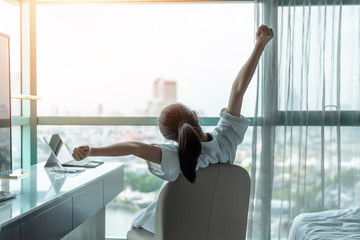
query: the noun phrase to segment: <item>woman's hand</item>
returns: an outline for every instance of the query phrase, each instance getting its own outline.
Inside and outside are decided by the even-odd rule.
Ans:
[[[261,25],[258,29],[256,35],[256,39],[257,43],[262,45],[265,46],[274,36],[274,34],[272,28],[267,28],[269,27],[265,25]]]
[[[75,148],[74,149],[72,155],[73,156],[75,160],[79,161],[84,159],[89,156],[91,152],[91,148],[90,147],[86,145],[87,146],[82,146]]]

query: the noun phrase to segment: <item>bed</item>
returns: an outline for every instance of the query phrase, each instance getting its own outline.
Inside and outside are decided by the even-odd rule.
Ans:
[[[312,213],[304,213],[297,216],[294,220],[291,227],[288,240],[317,240],[321,239],[332,240],[332,239],[341,240],[348,239],[346,240],[358,239],[360,240],[360,208],[352,209],[332,210],[320,212]]]

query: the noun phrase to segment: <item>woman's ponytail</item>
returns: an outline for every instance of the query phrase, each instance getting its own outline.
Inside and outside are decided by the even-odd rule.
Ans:
[[[162,134],[166,139],[176,141],[178,144],[178,153],[180,165],[181,170],[186,179],[193,183],[195,182],[196,176],[196,169],[198,158],[201,152],[201,145],[199,137],[204,134],[199,124],[198,117],[188,108],[181,104],[171,104],[162,110],[158,120],[159,129]]]
[[[182,172],[186,179],[187,179],[192,183],[194,183],[196,178],[196,172],[195,170],[197,165],[197,161],[199,156],[201,152],[201,144],[199,138],[194,129],[190,124],[186,123],[180,123],[178,130],[178,152],[180,163],[180,167]]]

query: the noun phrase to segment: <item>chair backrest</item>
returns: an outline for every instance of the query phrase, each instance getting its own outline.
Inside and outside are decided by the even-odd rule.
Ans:
[[[155,231],[155,239],[160,240],[227,240],[241,240],[246,238],[246,232],[250,190],[250,178],[248,172],[240,166],[227,164],[215,164],[203,169],[198,169],[196,181],[193,185],[181,174],[176,181],[168,183],[162,190],[159,196],[157,205]]]

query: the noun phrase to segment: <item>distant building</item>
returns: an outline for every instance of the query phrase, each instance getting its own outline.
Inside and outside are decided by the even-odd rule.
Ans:
[[[4,104],[1,104],[0,107],[0,119],[8,119],[10,115],[10,112],[8,106]]]
[[[167,106],[173,103],[177,102],[177,85],[176,81],[162,80],[164,79],[159,78],[158,77],[153,84],[153,98],[152,100],[148,102],[146,112],[147,115],[159,115],[162,109]]]
[[[102,104],[98,104],[97,109],[97,116],[101,116],[103,114],[104,110],[104,108]]]

